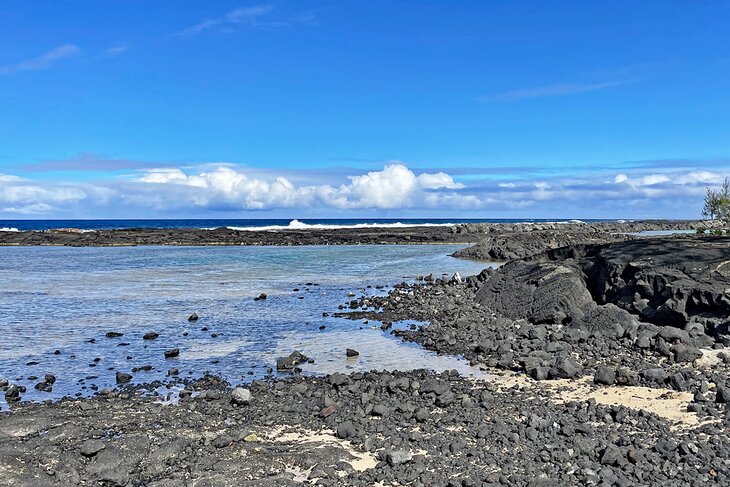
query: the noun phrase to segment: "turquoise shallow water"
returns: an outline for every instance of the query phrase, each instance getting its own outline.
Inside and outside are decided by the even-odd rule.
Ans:
[[[398,246],[236,247],[127,247],[114,248],[0,247],[0,329],[5,337],[0,343],[0,376],[27,387],[26,399],[56,399],[65,395],[85,394],[113,385],[115,372],[151,364],[152,371],[134,373],[136,383],[163,378],[170,367],[177,367],[184,376],[198,377],[207,371],[220,374],[235,383],[263,376],[277,357],[299,349],[316,360],[304,368],[307,373],[399,368],[470,369],[454,357],[440,357],[358,322],[322,316],[323,312],[332,312],[350,299],[348,292],[376,294],[375,284],[392,285],[420,274],[476,274],[488,264],[448,257],[459,245],[406,245]],[[36,392],[32,386],[48,372],[58,377],[52,393]],[[346,360],[344,353],[346,346],[362,352],[357,360]],[[164,349],[180,348],[179,358],[163,359]],[[142,335],[150,330],[162,335],[155,341],[143,341]],[[186,320],[193,311],[201,317],[195,324]],[[124,333],[120,338],[105,338],[109,331]],[[265,301],[252,301],[260,292],[269,295]]]

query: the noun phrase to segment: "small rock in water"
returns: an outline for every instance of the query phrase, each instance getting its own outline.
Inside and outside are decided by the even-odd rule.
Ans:
[[[254,301],[266,300],[267,299],[267,295],[265,293],[261,293],[259,296],[254,298]]]
[[[115,338],[123,336],[125,334],[118,332],[108,332],[104,335],[108,338]]]
[[[304,355],[301,352],[295,351],[287,357],[282,357],[278,358],[276,362],[276,366],[277,370],[296,370],[297,366],[310,360]]]
[[[4,394],[5,398],[8,403],[12,402],[16,402],[20,400],[20,395],[23,388],[13,384],[8,386]]]
[[[199,318],[196,312],[194,312],[189,316],[188,321],[197,321]]]
[[[349,348],[347,348],[346,351],[346,356],[349,357],[355,357],[359,356],[359,352],[353,349]]]
[[[231,403],[238,405],[243,405],[248,404],[251,400],[251,395],[250,390],[245,388],[237,387],[232,391],[231,396]]]
[[[159,333],[153,332],[148,332],[143,335],[143,339],[146,340],[153,340],[158,338],[159,337]]]
[[[35,384],[34,388],[39,391],[44,392],[52,392],[52,390],[53,384],[45,381],[44,381],[36,384]]]
[[[167,358],[173,358],[178,357],[180,353],[179,349],[175,348],[175,349],[166,350],[164,353],[164,357]]]
[[[125,373],[121,372],[117,372],[116,375],[116,380],[117,384],[124,384],[129,382],[132,380],[133,376],[130,374]]]

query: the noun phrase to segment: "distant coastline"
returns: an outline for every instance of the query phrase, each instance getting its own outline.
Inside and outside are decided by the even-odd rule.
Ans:
[[[493,223],[535,223],[584,221],[589,222],[616,222],[622,220],[612,219],[525,219],[485,218],[474,219],[454,218],[363,218],[359,219],[347,218],[338,219],[332,218],[323,219],[317,218],[293,219],[36,219],[0,220],[0,231],[37,231],[70,228],[85,230],[106,230],[140,228],[171,229],[208,229],[225,228],[251,230],[280,229],[296,230],[301,229],[328,229],[369,226],[374,227],[450,226],[460,224]]]
[[[215,221],[200,221],[206,227],[152,227],[149,222],[173,222],[165,220],[136,222],[149,225],[130,228],[92,229],[69,226],[81,221],[62,221],[64,228],[36,230],[25,230],[11,222],[0,222],[0,227],[9,227],[20,231],[0,231],[0,245],[11,246],[41,245],[58,246],[128,246],[151,245],[186,246],[262,245],[283,246],[316,245],[431,244],[447,243],[454,244],[475,244],[489,235],[541,231],[559,234],[595,232],[612,233],[632,233],[652,231],[684,231],[707,227],[708,223],[702,221],[672,220],[618,221],[568,221],[498,222],[461,223],[433,221],[410,221],[406,222],[377,221],[363,222],[341,221],[337,224],[314,224],[304,223],[281,225],[263,225],[259,228],[242,226],[226,226],[232,221],[219,221],[220,227],[207,227]]]

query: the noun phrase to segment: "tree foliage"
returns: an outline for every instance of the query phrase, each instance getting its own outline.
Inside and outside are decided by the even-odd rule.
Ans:
[[[720,220],[726,225],[730,225],[730,181],[726,177],[724,182],[718,191],[708,188],[705,196],[704,205],[702,213],[703,217],[714,220]]]

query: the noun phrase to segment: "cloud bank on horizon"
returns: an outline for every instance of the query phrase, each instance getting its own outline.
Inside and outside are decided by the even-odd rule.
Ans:
[[[81,183],[67,180],[41,181],[0,173],[0,218],[43,218],[105,217],[111,214],[127,217],[176,217],[211,216],[228,217],[280,215],[287,217],[310,213],[361,216],[387,211],[391,215],[437,215],[457,217],[585,217],[640,218],[666,214],[669,207],[671,217],[697,218],[706,187],[719,186],[730,170],[707,170],[695,167],[676,167],[660,171],[652,167],[623,171],[612,171],[540,178],[464,178],[462,182],[446,172],[416,172],[400,161],[385,163],[382,169],[347,176],[337,184],[323,174],[319,184],[297,181],[298,177],[228,164],[213,164],[179,167],[152,167],[110,180]]]

